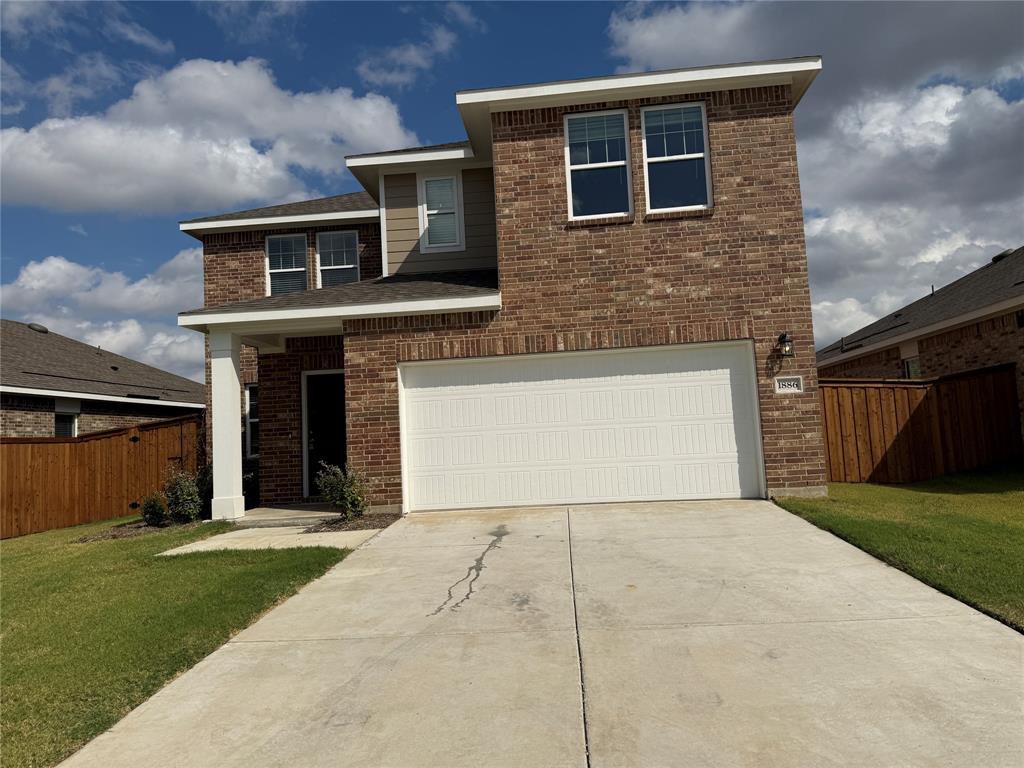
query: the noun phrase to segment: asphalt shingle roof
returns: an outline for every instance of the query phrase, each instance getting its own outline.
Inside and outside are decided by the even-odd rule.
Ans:
[[[821,364],[838,355],[868,345],[874,345],[887,339],[897,337],[987,306],[1019,297],[1024,301],[1024,246],[1007,253],[1001,254],[980,268],[920,299],[850,334],[817,352],[817,363]]]
[[[396,275],[335,286],[243,301],[180,313],[189,317],[224,313],[341,306],[452,298],[469,298],[490,296],[498,293],[498,276],[496,270],[467,271]]]
[[[333,196],[246,210],[187,220],[179,223],[188,224],[243,219],[251,219],[315,214],[325,214],[358,211],[377,211],[378,203],[364,191]]]
[[[153,400],[175,401],[201,404],[205,403],[205,386],[191,380],[69,338],[50,331],[45,333],[34,330],[24,323],[5,319],[0,321],[0,385],[11,386]]]

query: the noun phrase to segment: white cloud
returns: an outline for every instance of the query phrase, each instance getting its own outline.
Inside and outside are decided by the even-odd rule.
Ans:
[[[102,53],[90,53],[79,56],[60,74],[51,76],[34,86],[36,93],[47,100],[50,114],[56,116],[65,116],[71,114],[76,102],[91,99],[121,84],[124,78],[123,71]]]
[[[57,332],[179,374],[202,381],[203,367],[202,335],[177,328],[166,316],[202,304],[202,248],[189,248],[181,251],[150,274],[135,281],[118,272],[78,263],[59,256],[52,256],[24,265],[14,280],[0,287],[0,299],[5,315],[31,322],[40,322]]]
[[[73,51],[77,42],[94,38],[98,31],[109,40],[125,42],[141,47],[158,54],[168,54],[174,51],[173,41],[161,39],[132,19],[129,7],[119,2],[92,3],[78,2],[60,2],[5,0],[0,6],[0,27],[9,43],[24,47],[36,42],[43,42],[65,51]]]
[[[293,168],[334,176],[344,171],[344,155],[416,144],[416,135],[404,126],[396,104],[386,97],[371,93],[359,98],[349,88],[296,93],[279,88],[264,61],[220,62],[199,59],[185,61],[167,72],[140,80],[130,97],[114,104],[103,114],[43,121],[29,129],[9,128],[2,131],[3,202],[65,210],[100,210],[126,212],[152,212],[227,208],[254,201],[293,199],[310,194]]]
[[[808,213],[806,229],[816,340],[819,347],[973,270],[1004,248],[1024,244],[1024,156],[1019,143],[1024,131],[1024,102],[1007,100],[995,86],[1024,72],[1018,31],[1024,21],[1024,4],[691,3],[685,6],[633,5],[610,15],[609,32],[613,52],[624,59],[626,70],[674,67],[821,53],[825,67],[796,112],[802,198]],[[884,9],[884,34],[879,34],[879,9]]]
[[[467,28],[481,33],[487,31],[487,25],[475,12],[468,3],[451,1],[445,4],[445,16],[452,21]]]
[[[232,2],[203,2],[198,4],[198,8],[210,16],[226,36],[237,42],[248,44],[265,41],[273,38],[279,42],[283,41],[290,47],[295,47],[296,42],[293,38],[294,26],[295,21],[305,8],[305,3],[291,0],[280,2],[248,2],[240,0]]]
[[[69,231],[84,237],[88,237],[88,233],[85,228],[82,224],[73,224],[68,227]]]
[[[140,46],[158,54],[169,54],[174,52],[175,48],[174,43],[169,40],[162,40],[136,22],[127,18],[122,6],[114,4],[111,6],[112,11],[104,26],[104,32],[111,39],[124,41]]]

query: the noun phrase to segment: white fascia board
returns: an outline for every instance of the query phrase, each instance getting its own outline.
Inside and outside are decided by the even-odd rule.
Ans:
[[[551,103],[567,103],[567,98],[589,100],[631,90],[638,91],[690,85],[706,85],[713,83],[716,90],[735,86],[748,87],[750,79],[789,78],[803,74],[813,77],[822,67],[820,55],[795,59],[622,75],[606,77],[467,91],[456,93],[456,105],[489,104],[492,110],[534,102]]]
[[[205,409],[205,404],[190,402],[160,400],[145,398],[136,398],[70,391],[32,388],[4,385],[0,385],[0,392],[6,393],[59,398],[76,398],[74,399],[161,406],[170,407],[200,409]]]
[[[483,311],[497,310],[501,308],[501,297],[499,293],[488,296],[465,298],[435,299],[339,306],[215,313],[200,315],[182,315],[178,317],[178,325],[200,329],[215,325],[244,327],[248,324],[284,322],[294,325],[299,321],[370,318],[409,315],[440,314],[450,312]]]
[[[1024,309],[1024,297],[1015,297],[969,312],[917,329],[870,344],[858,347],[816,363],[817,368],[828,367],[847,360],[854,359],[910,341],[920,339],[961,326],[1018,309]]]
[[[462,148],[439,150],[416,151],[355,157],[346,159],[346,167],[353,168],[371,166],[393,165],[407,163],[419,163],[445,161],[469,160],[474,158],[473,150],[467,146]]]
[[[224,220],[205,222],[179,223],[179,231],[188,232],[244,227],[248,228],[269,227],[277,227],[302,224],[343,220],[363,219],[370,221],[379,217],[379,209],[366,209],[368,210],[351,211],[317,214]]]

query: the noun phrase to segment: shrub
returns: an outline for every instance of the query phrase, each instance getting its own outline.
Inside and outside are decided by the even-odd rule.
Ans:
[[[167,522],[167,510],[162,497],[159,493],[151,493],[143,498],[142,502],[141,511],[142,517],[145,524],[151,526],[164,526]]]
[[[165,481],[164,492],[167,499],[168,512],[171,520],[176,523],[184,523],[196,521],[200,518],[202,507],[202,501],[195,474],[179,468],[174,468],[168,474]]]
[[[316,475],[316,484],[322,497],[333,506],[339,510],[345,518],[358,517],[363,515],[368,505],[365,481],[360,474],[350,469],[346,470],[320,461],[321,470]]]

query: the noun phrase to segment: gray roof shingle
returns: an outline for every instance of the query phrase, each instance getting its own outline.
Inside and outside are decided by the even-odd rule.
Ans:
[[[190,224],[245,219],[252,219],[301,215],[339,213],[357,211],[377,212],[378,203],[364,190],[340,195],[258,208],[188,220],[179,223]]]
[[[205,386],[191,380],[49,331],[45,333],[34,330],[25,323],[4,319],[0,321],[0,385],[132,398],[205,404]]]
[[[496,270],[466,271],[397,275],[318,289],[242,301],[179,313],[185,316],[197,316],[226,313],[357,305],[451,298],[468,298],[492,296],[498,293],[498,276]]]
[[[1024,246],[1001,254],[987,264],[926,296],[862,328],[817,351],[817,361],[819,365],[840,354],[897,337],[987,306],[1015,298],[1024,299]]]

